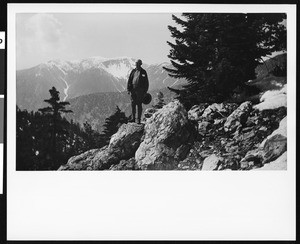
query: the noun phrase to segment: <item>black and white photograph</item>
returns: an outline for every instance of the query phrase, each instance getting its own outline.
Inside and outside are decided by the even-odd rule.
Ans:
[[[295,234],[295,221],[296,115],[296,9],[294,5],[255,4],[68,4],[8,4],[7,33],[7,239],[12,240],[230,240],[292,240]]]
[[[287,61],[287,48],[286,13],[278,13],[145,13],[91,13],[87,14],[47,13],[16,14],[16,97],[17,101],[16,156],[16,170],[287,170]]]

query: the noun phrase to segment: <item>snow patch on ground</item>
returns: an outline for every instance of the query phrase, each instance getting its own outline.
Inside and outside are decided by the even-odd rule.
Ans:
[[[274,109],[278,108],[282,106],[287,106],[287,85],[285,84],[282,89],[278,90],[274,90],[265,92],[260,99],[261,103],[258,104],[254,106],[254,108],[260,110],[260,111],[268,109]]]
[[[273,131],[273,132],[270,136],[270,137],[276,135],[276,134],[280,134],[286,137],[287,137],[287,117],[286,117],[282,119],[279,125],[279,128],[277,130]]]
[[[286,117],[282,119],[279,125],[278,129],[277,129],[274,131],[267,137],[266,137],[260,145],[260,148],[263,148],[266,141],[272,137],[279,134],[283,136],[287,137],[287,117]]]
[[[263,167],[255,169],[253,170],[287,170],[287,152],[284,153],[274,161],[271,162],[264,165]]]

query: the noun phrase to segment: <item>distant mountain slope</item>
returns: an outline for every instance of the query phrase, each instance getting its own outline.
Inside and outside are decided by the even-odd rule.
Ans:
[[[135,60],[130,58],[108,59],[96,57],[71,62],[53,61],[25,70],[21,70],[17,72],[17,104],[21,109],[34,110],[46,106],[43,100],[49,97],[49,89],[54,85],[60,92],[62,97],[71,103],[70,108],[74,113],[67,115],[67,119],[76,121],[82,124],[87,121],[95,129],[102,132],[102,127],[106,118],[113,114],[117,106],[129,116],[131,112],[130,103],[130,97],[125,90],[128,74],[134,66]],[[184,83],[182,80],[175,80],[169,77],[162,67],[170,64],[165,63],[161,64],[153,65],[142,64],[147,71],[150,82],[150,92],[153,98],[152,102],[148,106],[143,106],[144,109],[153,105],[158,91],[162,91],[165,97],[165,101],[169,102],[174,95],[171,91],[165,87],[172,86],[177,88]],[[269,75],[269,71],[273,69],[276,65],[280,65],[286,63],[286,53],[265,61],[265,64],[259,65],[256,70],[258,78],[249,83],[257,87],[263,92],[270,89],[281,88],[286,82],[286,77],[275,77]]]
[[[84,95],[96,93],[117,92],[122,92],[126,90],[128,76],[130,72],[135,66],[135,59],[126,57],[110,59],[99,57],[92,57],[86,59],[71,61],[52,60],[29,69],[17,71],[17,104],[21,109],[36,110],[44,105],[43,100],[49,97],[49,90],[54,85],[60,93],[62,99],[67,100]],[[147,71],[150,83],[149,90],[156,90],[182,83],[184,80],[177,80],[168,76],[168,74],[162,67],[171,65],[167,63],[153,65],[143,64],[142,67]]]
[[[130,95],[125,92],[120,93],[114,92],[108,93],[99,93],[81,96],[69,100],[70,104],[69,108],[74,112],[65,116],[69,120],[73,120],[82,124],[87,121],[92,127],[100,132],[104,123],[106,118],[113,114],[115,111],[117,105],[128,117],[131,113]],[[159,90],[151,91],[150,93],[152,96],[152,102],[147,105],[143,105],[144,110],[149,107],[155,104],[156,100],[157,94],[160,90],[164,95],[164,99],[166,103],[170,102],[174,94],[166,88]]]

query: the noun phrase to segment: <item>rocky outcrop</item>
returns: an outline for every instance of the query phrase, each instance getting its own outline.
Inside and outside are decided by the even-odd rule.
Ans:
[[[272,161],[276,159],[284,153],[287,149],[287,138],[281,135],[278,134],[273,136],[265,142],[263,149],[264,154],[263,155],[263,164],[265,164]]]
[[[178,164],[178,169],[183,170],[249,170],[264,166],[277,158],[286,151],[286,143],[285,138],[277,135],[279,132],[284,135],[286,123],[286,107],[281,107],[274,109],[259,110],[253,108],[249,101],[240,105],[227,104],[208,106],[208,109],[203,109],[210,113],[203,113],[194,122],[198,123],[198,137],[187,157]],[[212,111],[219,111],[214,113]]]
[[[227,117],[230,113],[236,109],[236,104],[230,103],[214,103],[206,107],[201,117],[208,121],[212,121],[218,118],[222,118]]]
[[[144,170],[169,170],[176,169],[179,161],[185,158],[190,149],[190,145],[193,141],[194,134],[193,129],[188,120],[188,114],[182,104],[175,100],[176,101],[171,102],[155,113],[152,117],[148,119],[145,128],[145,133],[143,141],[136,152],[135,157],[138,167]]]
[[[203,161],[203,155],[205,152],[198,149],[201,147],[201,146],[199,142],[195,141],[187,156],[184,160],[180,161],[178,165],[177,166],[177,170],[201,170],[202,165]]]
[[[109,144],[109,148],[113,149],[119,156],[121,159],[130,158],[128,157],[133,156],[140,144],[144,129],[144,125],[142,124],[130,123],[126,124],[123,124],[116,133],[112,136]]]
[[[107,151],[107,147],[102,147],[104,148],[90,150],[80,155],[71,157],[68,161],[67,164],[60,166],[61,167],[57,170],[94,170],[94,166],[97,160],[97,155],[101,155],[106,149]]]
[[[199,122],[198,125],[198,132],[201,136],[205,136],[208,132],[209,134],[209,130],[211,127],[211,123],[207,121],[202,121],[204,122]]]
[[[242,169],[249,169],[253,168],[260,167],[275,160],[279,157],[286,152],[287,148],[286,125],[286,117],[281,120],[278,129],[274,131],[268,136],[264,139],[256,149],[249,151],[241,161]]]
[[[269,163],[263,165],[262,167],[256,168],[253,170],[287,170],[287,152],[284,152],[282,155],[275,160]]]
[[[199,121],[204,111],[208,105],[207,103],[202,103],[204,104],[194,105],[188,112],[188,119],[193,121],[194,120]]]
[[[252,108],[252,103],[248,101],[243,103],[227,118],[225,123],[224,126],[224,131],[227,132],[231,132],[235,130],[239,127],[246,123],[247,120],[250,112]]]
[[[193,106],[188,112],[179,101],[174,100],[160,109],[149,109],[144,124],[139,125],[134,123],[122,124],[117,133],[112,136],[108,145],[100,149],[91,150],[77,156],[71,157],[66,165],[61,166],[60,170],[204,170],[221,170],[286,169],[287,132],[286,107],[282,106],[271,109],[267,106],[252,106],[252,102],[245,102],[241,104],[227,103],[201,104]]]
[[[151,107],[152,108],[147,108],[144,113],[144,117],[146,118],[150,118],[158,109]]]
[[[135,152],[139,146],[143,133],[144,128],[144,124],[128,123],[129,124],[124,124],[119,128],[118,132],[114,134],[111,138],[109,145],[99,149],[89,151],[74,157],[70,158],[66,165],[61,166],[59,170],[100,170],[109,169],[113,165],[119,164],[121,160],[126,160],[134,156]]]
[[[213,170],[217,170],[218,168],[221,164],[223,160],[223,158],[218,156],[214,154],[211,155],[205,158],[204,163],[203,161],[202,169],[203,171],[207,170],[209,171]]]
[[[111,170],[139,170],[139,168],[138,168],[134,157],[127,160],[121,160],[120,163],[116,164],[117,165],[113,165],[108,169]]]

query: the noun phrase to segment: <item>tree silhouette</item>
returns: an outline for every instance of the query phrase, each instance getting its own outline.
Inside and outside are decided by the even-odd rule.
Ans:
[[[61,164],[65,164],[71,156],[80,154],[95,147],[100,148],[105,145],[104,140],[99,132],[92,129],[91,125],[86,122],[85,121],[83,129],[78,122],[76,124],[72,119],[69,123],[65,118],[58,119],[58,128],[61,127],[58,131],[65,131],[62,133],[57,132],[56,137],[56,153],[54,156],[57,163],[54,165],[53,156],[53,152],[52,148],[53,144],[52,137],[52,129],[53,123],[51,117],[51,113],[45,113],[22,110],[17,106],[16,141],[16,145],[17,149],[16,154],[16,170],[56,170]]]
[[[173,19],[181,28],[168,26],[175,43],[168,42],[171,48],[169,55],[168,55],[174,68],[170,68],[164,67],[168,72],[171,77],[180,78],[185,78],[189,83],[183,86],[182,90],[174,89],[170,89],[178,94],[178,98],[188,107],[201,102],[221,102],[230,97],[234,89],[239,86],[244,86],[247,81],[255,78],[255,69],[258,64],[262,62],[262,57],[269,55],[275,51],[286,50],[286,29],[282,22],[286,18],[286,14],[274,13],[252,13],[248,14],[240,13],[233,14],[209,13],[184,13],[181,19],[173,15]]]
[[[67,125],[67,121],[62,119],[61,115],[64,113],[70,113],[73,111],[65,109],[67,108],[65,107],[71,103],[67,102],[61,102],[60,99],[59,95],[59,91],[57,91],[55,87],[53,87],[49,90],[51,98],[49,99],[43,100],[51,106],[39,109],[40,112],[45,115],[49,117],[50,123],[50,127],[51,149],[52,149],[51,156],[53,161],[53,165],[54,167],[58,165],[56,154],[57,152],[57,141],[58,135],[62,135],[66,134],[66,131],[65,126]]]
[[[107,144],[109,143],[111,136],[117,132],[119,127],[124,123],[126,123],[128,122],[128,118],[126,116],[124,112],[122,112],[118,106],[116,106],[116,110],[114,114],[105,119],[105,123],[103,127],[104,127],[103,132],[104,133],[103,136],[106,143]]]

